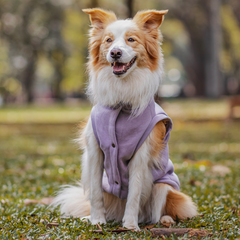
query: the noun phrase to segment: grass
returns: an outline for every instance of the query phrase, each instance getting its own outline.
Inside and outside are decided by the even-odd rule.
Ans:
[[[0,110],[0,181],[1,185],[0,194],[0,239],[76,239],[80,236],[82,240],[91,238],[100,239],[116,239],[120,238],[125,239],[151,239],[150,231],[142,231],[138,233],[127,232],[118,234],[114,234],[107,231],[109,229],[116,229],[121,223],[111,222],[101,227],[105,230],[105,235],[100,235],[91,231],[96,228],[75,218],[61,219],[58,210],[48,209],[46,205],[40,204],[24,205],[24,199],[41,199],[45,197],[53,196],[60,185],[73,183],[80,178],[80,160],[81,153],[71,141],[76,135],[76,122],[86,116],[82,112],[89,113],[89,108],[75,110],[77,117],[69,118],[66,113],[72,112],[73,108],[58,107],[53,109],[49,108],[36,109],[32,108],[13,108]],[[235,239],[240,238],[240,173],[240,122],[209,121],[205,122],[184,122],[177,117],[173,119],[174,125],[170,139],[170,156],[175,165],[176,172],[180,179],[182,191],[190,195],[196,203],[201,215],[190,220],[179,221],[175,227],[182,228],[186,227],[191,228],[205,229],[215,233],[210,239]],[[9,113],[22,116],[27,112],[32,114],[26,116],[37,120],[21,125],[19,120],[3,120],[2,116]],[[56,219],[59,223],[58,227],[47,228],[45,221],[51,222]],[[48,113],[53,113],[54,119],[62,119],[55,124],[53,119],[47,120]],[[207,110],[207,103],[198,102],[203,105],[201,112]],[[173,102],[172,104],[178,105],[183,108],[185,103]],[[41,113],[38,119],[34,116],[35,110]],[[165,239],[176,239],[175,235]],[[155,227],[163,227],[158,223]]]
[[[52,123],[56,124],[69,123],[75,123],[85,118],[89,115],[91,110],[91,106],[87,102],[83,101],[84,102],[76,102],[70,105],[68,103],[55,105],[51,103],[43,105],[17,106],[13,106],[5,108],[0,108],[0,123],[15,123],[19,124],[34,123],[40,123],[47,124]],[[227,99],[216,100],[194,99],[189,100],[187,99],[180,99],[176,100],[169,100],[162,103],[164,109],[173,119],[178,120],[193,120],[197,121],[212,120],[218,120],[223,121],[228,117],[229,113],[229,104]],[[240,107],[234,107],[234,116],[240,118]]]
[[[47,124],[51,123],[55,124],[70,123],[75,123],[85,118],[89,115],[91,108],[89,104],[83,103],[79,105],[81,107],[62,105],[51,105],[53,104],[41,106],[37,105],[23,106],[14,106],[0,109],[0,123],[8,123],[8,124],[12,123],[20,124],[33,123],[37,124],[38,123]]]

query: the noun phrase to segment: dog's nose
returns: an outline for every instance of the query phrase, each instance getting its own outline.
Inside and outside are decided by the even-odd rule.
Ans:
[[[119,49],[112,49],[110,53],[111,57],[115,59],[117,59],[121,57],[122,55],[122,51]]]

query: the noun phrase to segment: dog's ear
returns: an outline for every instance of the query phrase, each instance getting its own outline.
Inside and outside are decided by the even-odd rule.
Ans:
[[[84,12],[90,15],[90,20],[92,24],[93,27],[99,29],[103,29],[109,24],[117,20],[116,16],[113,12],[109,11],[107,11],[97,8],[93,8],[91,9],[83,9],[83,13]]]
[[[156,10],[149,10],[145,11],[140,11],[134,16],[133,20],[140,28],[149,32],[152,30],[157,30],[160,26],[163,21],[164,17],[164,15],[169,11],[167,10],[158,11]]]

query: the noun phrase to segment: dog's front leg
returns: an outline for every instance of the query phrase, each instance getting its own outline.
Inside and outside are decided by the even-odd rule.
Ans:
[[[103,167],[103,157],[101,152],[101,155],[98,155],[97,161],[92,163],[91,170],[91,183],[90,192],[91,212],[91,220],[92,224],[102,223],[106,223],[105,211],[103,199],[102,185]]]
[[[129,164],[129,184],[127,201],[123,219],[123,227],[125,227],[129,229],[133,229],[136,231],[140,231],[140,228],[138,226],[138,216],[140,207],[141,195],[142,191],[143,181],[145,178],[145,174],[148,170],[147,159],[147,150],[145,144],[143,144],[133,157]]]
[[[91,124],[91,121],[89,121],[85,131],[86,139],[87,139],[86,144],[85,150],[83,155],[82,170],[82,182],[85,188],[89,190],[89,194],[91,206],[91,220],[92,224],[102,223],[106,223],[105,211],[103,199],[102,185],[103,167],[103,154],[101,150],[98,145],[93,132]]]

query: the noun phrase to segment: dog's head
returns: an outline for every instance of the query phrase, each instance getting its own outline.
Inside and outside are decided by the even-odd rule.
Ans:
[[[90,95],[94,96],[95,102],[99,102],[105,105],[112,106],[121,102],[125,104],[130,104],[135,108],[142,108],[147,105],[150,99],[158,89],[159,83],[163,72],[162,68],[163,60],[160,45],[161,36],[159,28],[167,11],[163,11],[151,10],[138,12],[133,19],[118,20],[113,12],[105,11],[101,9],[85,9],[84,12],[90,15],[90,19],[93,27],[90,31],[90,42],[89,46],[90,54],[88,66],[90,77],[90,82],[89,89]]]

